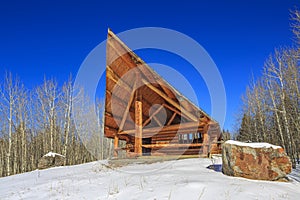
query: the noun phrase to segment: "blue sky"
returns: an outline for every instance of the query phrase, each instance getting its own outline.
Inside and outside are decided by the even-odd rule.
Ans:
[[[227,96],[227,114],[224,128],[231,130],[240,105],[240,99],[252,75],[259,76],[265,59],[277,47],[285,45],[291,45],[293,36],[291,32],[289,10],[300,6],[300,2],[293,0],[277,0],[211,1],[193,1],[189,0],[183,1],[156,0],[148,1],[88,1],[12,1],[0,1],[0,66],[1,80],[5,71],[10,71],[20,77],[26,86],[30,88],[41,83],[44,76],[57,78],[59,83],[65,81],[71,72],[75,76],[84,59],[95,46],[106,39],[108,26],[116,33],[134,28],[151,26],[169,28],[183,33],[193,38],[206,49],[216,64],[223,78]],[[201,77],[194,76],[194,71],[189,67],[187,62],[169,53],[156,50],[146,50],[137,52],[146,62],[156,62],[168,65],[181,72],[185,77],[195,88],[200,106],[209,113],[210,109],[209,95]]]

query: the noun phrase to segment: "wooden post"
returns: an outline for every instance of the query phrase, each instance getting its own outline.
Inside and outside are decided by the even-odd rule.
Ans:
[[[116,134],[114,138],[114,157],[118,157],[118,148],[119,138],[117,134]]]
[[[142,121],[142,102],[140,101],[135,101],[135,127],[136,131],[135,134],[135,143],[134,152],[139,156],[143,155],[142,154]]]
[[[208,143],[208,136],[207,132],[206,132],[202,134],[203,136],[203,149],[202,154],[205,156],[207,156],[208,152],[208,145],[207,147]]]
[[[209,125],[206,125],[205,127],[202,135],[203,141],[202,155],[206,157],[208,156],[209,150],[209,137],[208,133]]]

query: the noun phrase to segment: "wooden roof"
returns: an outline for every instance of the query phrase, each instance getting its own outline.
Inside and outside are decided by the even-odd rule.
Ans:
[[[137,99],[142,102],[143,136],[150,137],[152,132],[158,131],[162,134],[179,129],[179,123],[187,125],[183,131],[188,131],[194,127],[200,130],[211,124],[218,124],[213,119],[202,110],[196,106],[185,97],[160,76],[139,57],[122,42],[111,30],[108,30],[108,34],[106,54],[106,88],[105,111],[105,136],[113,138],[116,134],[120,134],[120,139],[128,139],[126,135],[131,134],[135,132],[135,116],[134,101]],[[152,113],[148,114],[151,107],[155,108]]]

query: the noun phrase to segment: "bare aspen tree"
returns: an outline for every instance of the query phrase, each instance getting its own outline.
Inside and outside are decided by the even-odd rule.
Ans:
[[[92,104],[90,99],[88,97],[84,96],[83,97],[82,101],[85,101],[81,104],[82,106],[78,109],[82,110],[77,113],[78,117],[79,116],[77,120],[77,129],[80,133],[80,138],[83,143],[86,147],[95,157],[95,158],[99,159],[101,154],[100,151],[100,130],[97,124],[98,123],[96,114],[96,110],[95,105]]]
[[[12,162],[11,158],[12,154],[12,138],[14,123],[13,118],[15,106],[17,99],[19,83],[19,81],[17,77],[14,81],[11,73],[7,73],[5,77],[5,79],[2,90],[1,91],[1,96],[3,101],[3,105],[1,105],[2,108],[6,116],[8,129],[8,148],[7,153],[6,170],[7,176],[11,175],[12,171],[16,171],[12,167]]]
[[[262,85],[261,80],[258,80],[254,89],[254,98],[256,106],[256,118],[258,126],[259,133],[259,140],[260,142],[264,141],[268,141],[267,140],[265,125],[266,107],[265,100],[266,96],[265,91]]]
[[[2,176],[6,176],[7,174],[6,170],[7,170],[6,164],[7,156],[6,157],[7,153],[7,135],[5,134],[6,130],[6,123],[7,125],[5,114],[4,116],[3,104],[3,100],[0,95],[0,166],[3,166],[1,167],[0,168],[0,177]],[[0,86],[0,90],[2,90],[2,83]],[[3,93],[1,92],[0,92],[1,94]]]
[[[63,85],[61,102],[62,102],[63,111],[64,119],[64,138],[63,155],[66,157],[65,162],[65,166],[67,163],[67,158],[68,160],[67,154],[67,150],[69,143],[69,137],[71,125],[71,114],[72,110],[73,94],[73,86],[72,77],[70,76],[68,81]]]
[[[28,122],[28,129],[31,131],[28,131],[28,136],[30,139],[30,144],[28,148],[29,153],[27,154],[30,155],[28,166],[29,170],[33,170],[36,169],[37,165],[37,161],[41,156],[43,152],[43,148],[39,145],[37,143],[38,134],[39,130],[42,130],[44,126],[40,125],[44,121],[41,121],[42,117],[41,115],[37,115],[41,112],[38,112],[39,108],[38,102],[39,102],[36,94],[34,90],[28,93],[28,116],[27,114]]]
[[[103,103],[98,99],[96,101],[96,108],[95,108],[97,119],[97,129],[99,132],[100,146],[100,152],[99,159],[104,159],[104,150],[106,147],[104,142],[105,138],[104,137],[103,121],[103,116],[104,116],[102,111],[103,107]]]
[[[5,170],[4,166],[5,168],[5,142],[2,136],[0,138],[0,166],[3,166],[1,167],[0,168],[0,177],[4,176],[6,175]]]
[[[288,88],[287,82],[290,78],[286,72],[287,72],[287,68],[289,67],[288,63],[288,59],[289,53],[285,50],[280,51],[282,52],[276,51],[274,57],[276,64],[272,62],[268,67],[268,71],[267,75],[269,79],[274,79],[273,83],[277,85],[276,86],[278,97],[278,102],[280,106],[280,109],[276,111],[279,112],[280,115],[282,119],[282,123],[284,128],[286,140],[287,141],[285,146],[288,153],[291,157],[293,162],[294,160],[294,141],[288,117],[287,108],[288,104],[287,103],[289,99]]]
[[[54,151],[55,149],[54,143],[55,138],[56,128],[57,103],[59,95],[57,89],[57,84],[55,80],[46,80],[45,78],[43,85],[37,88],[37,95],[40,103],[41,109],[43,113],[46,132],[48,131],[47,129],[49,128],[49,136],[50,142],[49,146],[47,150]],[[46,142],[48,143],[46,138]]]
[[[291,111],[292,112],[288,112],[288,116],[289,115],[291,119],[296,119],[294,120],[290,120],[294,123],[293,124],[297,130],[297,134],[299,137],[300,131],[300,115],[296,115],[300,112],[299,106],[291,106],[294,105],[300,105],[300,69],[298,64],[300,59],[300,52],[298,52],[294,50],[290,50],[287,52],[285,52],[285,56],[287,61],[287,67],[285,72],[285,76],[288,77],[286,81],[286,85],[287,85],[286,89],[288,94],[289,94],[289,100],[291,101],[288,105]]]
[[[20,86],[18,90],[18,94],[16,100],[16,115],[18,131],[20,132],[21,141],[20,139],[21,144],[21,148],[19,147],[21,150],[21,154],[18,156],[22,157],[19,159],[21,163],[21,172],[26,172],[27,170],[27,140],[26,129],[27,129],[26,125],[28,110],[28,105],[27,92],[25,89],[23,84],[20,84]]]
[[[280,137],[281,145],[285,150],[286,148],[286,144],[282,126],[280,115],[281,110],[278,107],[278,102],[276,98],[277,94],[276,93],[276,85],[274,81],[271,77],[273,76],[269,74],[268,67],[270,65],[274,66],[273,62],[270,58],[267,63],[265,67],[265,73],[266,77],[270,77],[266,79],[266,84],[268,91],[269,96],[271,100],[271,104],[269,107],[274,114],[275,115],[276,123]]]

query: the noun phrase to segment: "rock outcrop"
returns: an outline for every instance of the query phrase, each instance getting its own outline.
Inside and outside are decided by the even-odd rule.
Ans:
[[[48,153],[41,158],[38,163],[38,169],[44,169],[57,166],[62,166],[64,164],[65,158],[64,156],[56,153],[50,152]]]
[[[245,178],[261,180],[282,181],[287,180],[286,175],[291,172],[292,166],[290,159],[286,154],[283,148],[279,146],[272,145],[267,143],[246,143],[229,140],[223,144],[222,149],[222,170],[224,174],[231,176],[243,177]]]

